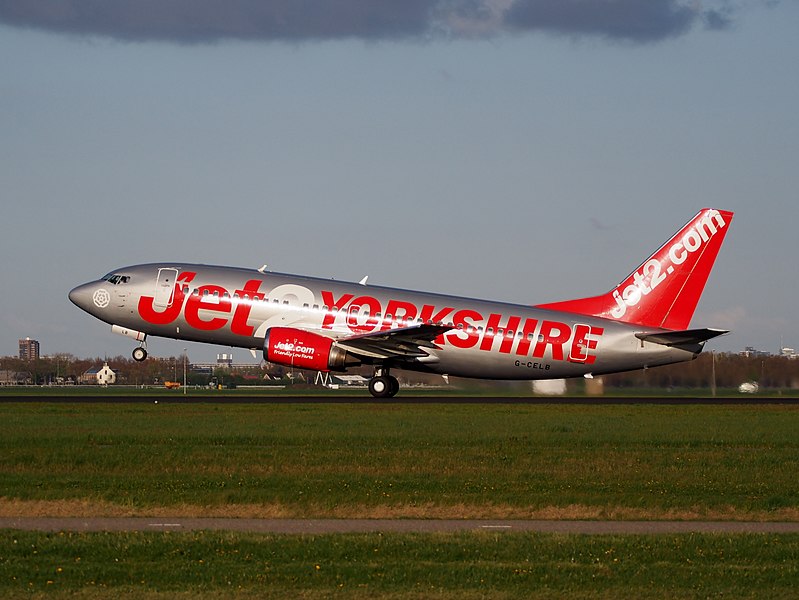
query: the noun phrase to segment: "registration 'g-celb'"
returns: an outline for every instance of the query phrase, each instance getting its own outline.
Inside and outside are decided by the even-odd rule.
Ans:
[[[708,340],[726,332],[718,329],[689,329],[690,321],[732,219],[733,212],[705,208],[616,287],[599,296],[535,305],[512,304],[366,285],[366,280],[350,283],[249,269],[177,263],[148,264],[116,269],[99,280],[76,287],[68,294],[72,302],[92,315],[112,325],[112,331],[139,341],[132,357],[144,361],[148,335],[246,348],[261,353],[268,362],[327,373],[367,364],[375,369],[368,388],[374,397],[393,397],[400,385],[390,370],[404,369],[475,378],[521,380],[584,377],[681,362],[695,358]]]

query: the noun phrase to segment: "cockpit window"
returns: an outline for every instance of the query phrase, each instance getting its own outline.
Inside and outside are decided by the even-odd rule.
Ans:
[[[130,279],[130,276],[121,275],[112,273],[107,275],[102,278],[102,280],[107,281],[111,284],[115,285],[128,283]]]

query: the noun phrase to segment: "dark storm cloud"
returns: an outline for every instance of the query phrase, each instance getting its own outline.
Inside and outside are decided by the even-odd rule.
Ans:
[[[368,40],[401,39],[424,39],[437,36],[457,37],[490,37],[506,33],[545,32],[575,36],[594,36],[638,42],[655,41],[683,34],[698,22],[712,29],[725,29],[731,18],[730,10],[703,10],[696,0],[687,5],[684,0],[0,0],[0,24],[85,36],[101,36],[132,41],[155,40],[182,43],[209,43],[227,39],[301,42],[305,41],[353,38]]]
[[[569,35],[582,35],[589,34],[642,42],[656,40],[681,34],[689,29],[697,17],[696,9],[677,3],[673,0],[517,0],[505,16],[506,25],[514,29],[551,31]]]
[[[0,0],[0,23],[75,34],[107,36],[125,40],[159,40],[192,43],[211,42],[224,39],[302,40],[348,38],[377,39],[418,35],[428,27],[431,0],[113,0]]]

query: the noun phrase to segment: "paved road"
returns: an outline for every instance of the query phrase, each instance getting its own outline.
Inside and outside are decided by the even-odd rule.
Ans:
[[[467,531],[560,533],[565,534],[658,534],[695,533],[799,533],[799,522],[679,521],[592,521],[570,520],[440,520],[400,519],[272,519],[127,517],[123,518],[65,518],[14,517],[0,519],[0,529],[14,529],[34,531],[183,531],[206,530],[293,534],[357,533],[382,532],[452,532]]]
[[[88,396],[56,395],[12,395],[0,394],[0,403],[14,402],[45,403],[154,403],[156,399],[160,403],[190,404],[196,403],[245,404],[260,404],[347,403],[364,404],[369,403],[394,404],[531,404],[624,405],[642,404],[663,405],[723,405],[738,404],[745,405],[786,404],[799,405],[799,398],[771,397],[719,397],[715,398],[671,397],[648,397],[644,398],[612,397],[523,397],[423,396],[400,395],[394,398],[377,400],[365,395],[280,396],[274,396],[267,392],[259,396],[227,395],[183,396],[180,392],[155,396],[129,395]]]

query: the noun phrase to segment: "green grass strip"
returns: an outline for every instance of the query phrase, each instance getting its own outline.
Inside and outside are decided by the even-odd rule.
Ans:
[[[593,506],[637,510],[655,516],[683,512],[717,517],[778,513],[783,519],[799,508],[799,406],[751,406],[399,405],[393,405],[39,404],[0,404],[0,498],[49,502],[85,500],[127,507],[132,511],[183,505],[217,508],[239,505],[283,507],[286,516],[421,516],[522,516],[546,507]]]
[[[0,596],[7,598],[41,594],[46,597],[169,597],[181,593],[217,597],[242,597],[469,598],[474,597],[697,598],[702,597],[793,598],[799,586],[799,535],[742,535],[594,536],[468,533],[427,535],[421,534],[286,536],[201,532],[189,533],[45,533],[2,531],[0,535]]]

